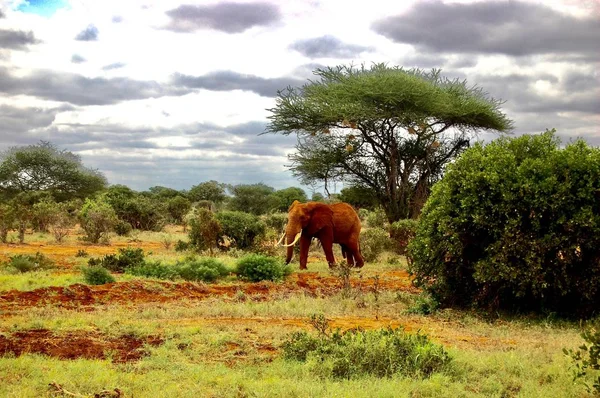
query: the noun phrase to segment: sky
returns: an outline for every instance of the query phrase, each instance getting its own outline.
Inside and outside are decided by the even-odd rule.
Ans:
[[[463,79],[484,89],[492,97],[505,101],[502,109],[515,123],[514,135],[539,132],[555,127],[565,143],[580,136],[593,146],[600,146],[600,0],[449,1],[325,0],[248,1],[52,0],[0,0],[0,150],[47,141],[79,155],[85,166],[100,170],[111,184],[124,184],[136,190],[165,186],[181,190],[211,179],[230,184],[264,183],[278,189],[300,185],[288,169],[287,155],[294,152],[296,136],[263,135],[278,90],[304,85],[317,67],[382,63],[409,68],[439,68],[446,77]],[[494,136],[482,135],[478,139],[489,140]]]

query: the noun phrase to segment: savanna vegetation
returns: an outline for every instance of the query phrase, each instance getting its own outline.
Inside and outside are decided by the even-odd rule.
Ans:
[[[183,190],[157,186],[138,192],[120,184],[109,186],[100,172],[84,167],[77,156],[47,143],[8,149],[0,159],[0,396],[286,396],[407,396],[522,397],[600,395],[600,346],[598,309],[600,305],[600,151],[578,140],[562,147],[553,130],[536,136],[501,138],[486,145],[469,142],[477,128],[505,132],[512,124],[499,109],[500,102],[461,82],[444,79],[437,71],[427,73],[375,65],[371,69],[344,67],[316,71],[321,80],[280,93],[268,131],[299,134],[298,152],[292,156],[292,169],[307,183],[347,182],[339,194],[312,194],[312,200],[349,202],[356,208],[363,226],[359,245],[367,262],[363,270],[348,268],[336,246],[337,268],[329,269],[322,250],[314,242],[309,253],[309,271],[299,271],[297,263],[283,265],[284,248],[277,246],[290,203],[309,199],[298,186],[278,190],[263,183],[231,186],[211,179]]]

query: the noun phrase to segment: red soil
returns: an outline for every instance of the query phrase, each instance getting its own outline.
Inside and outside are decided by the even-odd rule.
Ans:
[[[163,340],[157,337],[150,336],[142,339],[131,336],[108,337],[97,332],[87,333],[82,331],[57,334],[45,329],[34,329],[16,332],[6,336],[0,334],[0,355],[11,354],[17,356],[28,353],[42,354],[63,359],[74,359],[78,358],[95,359],[105,359],[110,355],[111,360],[116,363],[123,363],[138,360],[145,355],[144,344],[155,346],[162,344]]]

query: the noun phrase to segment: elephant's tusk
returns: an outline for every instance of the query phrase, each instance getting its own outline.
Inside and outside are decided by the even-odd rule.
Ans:
[[[285,237],[285,231],[282,235],[281,239],[278,241],[277,246],[281,245],[282,244]]]
[[[300,237],[302,232],[299,232],[295,237],[294,241],[290,244],[285,244],[282,246],[287,247],[294,246],[296,244]]]

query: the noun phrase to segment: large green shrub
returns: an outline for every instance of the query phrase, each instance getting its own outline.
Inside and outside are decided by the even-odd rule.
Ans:
[[[385,211],[380,207],[379,207],[374,210],[369,212],[369,213],[366,217],[366,222],[367,226],[371,227],[386,228],[388,221]]]
[[[168,264],[164,264],[159,261],[146,261],[130,267],[125,270],[126,273],[133,275],[153,278],[173,280],[179,277],[179,272],[178,268],[172,265]]]
[[[582,336],[586,343],[581,345],[577,351],[564,349],[563,350],[565,354],[571,357],[575,365],[574,375],[576,380],[584,377],[590,374],[592,377],[592,386],[584,383],[589,393],[594,393],[600,396],[600,321],[594,326],[586,327],[583,332]]]
[[[463,154],[436,186],[422,213],[416,237],[408,248],[414,260],[410,271],[415,274],[415,284],[424,288],[443,303],[523,310],[546,310],[578,315],[597,313],[600,300],[600,148],[591,148],[582,141],[575,141],[562,150],[552,130],[540,135],[499,139],[485,146],[477,144]]]
[[[176,265],[180,277],[185,280],[194,281],[213,282],[228,275],[230,271],[223,263],[213,258],[203,258],[199,259],[193,258],[188,258],[182,262],[178,262]]]
[[[114,228],[117,218],[114,210],[108,203],[102,200],[95,200],[87,199],[79,213],[80,226],[85,232],[84,240],[85,240],[91,243],[98,243],[101,241],[108,242],[108,235]]]
[[[235,246],[240,249],[247,249],[252,247],[255,243],[255,239],[265,233],[265,226],[260,220],[258,216],[240,211],[223,211],[216,214],[216,217],[222,228],[222,233],[235,241]]]
[[[276,213],[271,213],[263,216],[262,219],[266,226],[273,229],[277,231],[282,231],[284,227],[288,221],[288,213],[278,212]]]
[[[211,251],[216,247],[218,238],[222,231],[221,225],[212,211],[204,208],[198,208],[186,216],[187,223],[191,227],[188,233],[189,237],[189,243],[198,250],[205,250],[207,249]]]
[[[395,251],[399,254],[405,254],[409,244],[415,236],[418,225],[418,220],[412,219],[404,219],[395,222],[391,224],[389,228],[390,232],[390,237],[394,243],[394,247]]]
[[[418,333],[414,334],[407,333],[402,330],[389,328],[369,331],[357,329],[352,329],[345,332],[335,331],[330,335],[322,333],[318,336],[312,336],[305,331],[293,333],[290,339],[282,345],[284,358],[308,363],[312,372],[319,376],[340,379],[349,379],[363,376],[390,377],[397,375],[412,377],[427,377],[436,372],[442,371],[451,363],[452,359],[442,346],[430,342],[427,336]]]
[[[289,267],[283,264],[282,260],[278,258],[259,254],[251,254],[238,260],[236,268],[236,273],[240,279],[255,282],[266,280],[277,281],[282,279],[290,272]]]

